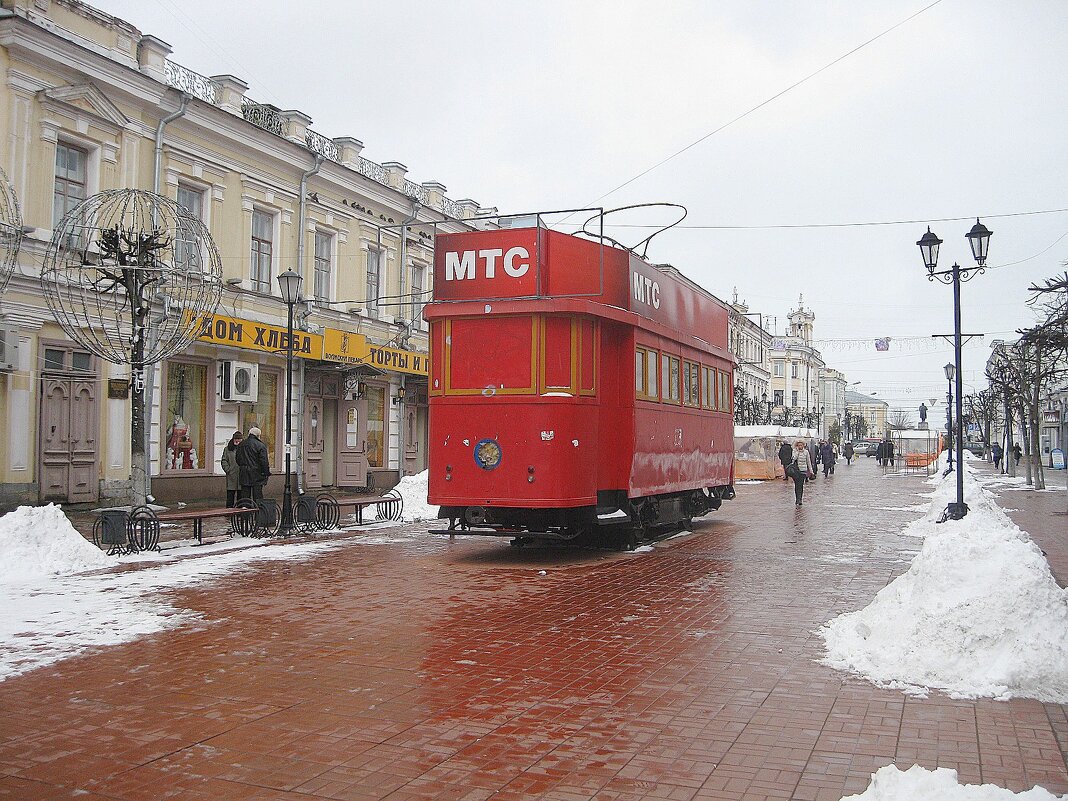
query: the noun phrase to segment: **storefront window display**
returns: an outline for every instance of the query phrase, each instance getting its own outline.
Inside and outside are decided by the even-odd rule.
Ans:
[[[367,391],[367,462],[369,468],[380,468],[385,466],[385,391],[384,387],[368,386]]]
[[[168,364],[166,395],[166,429],[163,467],[165,471],[199,470],[206,468],[206,432],[208,425],[207,403],[208,369],[206,365],[177,362],[172,362]]]
[[[260,438],[267,448],[270,462],[273,468],[277,462],[276,453],[278,422],[278,392],[280,381],[279,374],[261,369],[259,374],[257,403],[251,404],[242,404],[241,411],[242,430],[246,435],[252,426],[260,427],[261,434]]]

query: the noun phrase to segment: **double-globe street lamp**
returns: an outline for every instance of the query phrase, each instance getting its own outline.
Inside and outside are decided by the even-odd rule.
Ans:
[[[954,444],[957,452],[956,501],[947,505],[945,518],[958,520],[967,515],[968,508],[963,499],[963,482],[962,379],[960,283],[968,280],[978,273],[984,272],[991,232],[976,219],[976,223],[966,235],[978,268],[962,268],[955,262],[949,270],[937,271],[938,251],[942,241],[928,229],[918,242],[930,281],[937,279],[953,286],[954,298],[954,337],[956,392],[956,432]]]
[[[294,306],[299,302],[303,279],[301,275],[289,269],[277,276],[282,299],[287,304],[287,335],[286,342],[287,370],[286,374],[285,439],[285,481],[279,534],[286,536],[292,534],[294,529],[294,512],[292,490],[291,454],[292,450],[292,406]]]

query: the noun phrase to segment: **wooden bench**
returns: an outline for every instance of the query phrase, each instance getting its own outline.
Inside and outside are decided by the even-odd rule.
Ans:
[[[179,522],[192,521],[194,537],[199,544],[203,544],[202,532],[204,520],[224,517],[237,518],[237,523],[234,527],[240,534],[251,535],[255,528],[255,518],[258,508],[251,506],[237,507],[204,509],[198,510],[164,512],[155,516],[161,522]]]
[[[403,499],[395,490],[380,496],[364,495],[349,496],[338,498],[326,493],[318,495],[316,499],[316,518],[319,529],[330,529],[339,527],[341,507],[352,507],[357,518],[356,525],[364,525],[364,509],[373,504],[376,508],[376,520],[400,520],[403,509]]]

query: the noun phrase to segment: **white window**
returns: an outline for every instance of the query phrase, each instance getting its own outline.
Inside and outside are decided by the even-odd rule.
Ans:
[[[189,273],[202,272],[202,256],[193,230],[175,232],[174,252],[175,266]],[[179,183],[177,193],[177,203],[199,221],[203,221],[204,201],[204,192],[200,189]]]
[[[329,233],[317,230],[315,234],[314,255],[314,297],[316,301],[327,303],[331,300],[333,238]]]
[[[791,378],[798,378],[798,362],[791,362]]]
[[[55,171],[53,211],[53,229],[57,228],[60,222],[67,212],[87,197],[88,176],[87,178],[88,152],[84,149],[57,141]],[[75,241],[67,244],[72,247],[81,247]]]
[[[425,301],[423,294],[426,269],[423,265],[413,265],[412,269],[411,292],[412,296],[411,313],[411,320],[415,323],[417,327],[420,325],[422,311]]]
[[[773,365],[774,369],[774,376],[778,377],[782,377],[784,374],[784,365],[782,361],[775,361]]]
[[[251,252],[251,271],[250,276],[253,290],[265,293],[271,293],[273,246],[273,216],[265,212],[254,210],[252,221]]]
[[[791,391],[791,407],[797,407],[798,403],[798,391]]]
[[[381,295],[381,273],[382,251],[375,249],[368,249],[367,254],[366,285],[366,306],[367,314],[372,317],[377,317],[379,313],[379,299]]]

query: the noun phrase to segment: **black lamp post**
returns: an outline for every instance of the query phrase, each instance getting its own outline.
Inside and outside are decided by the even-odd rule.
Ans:
[[[957,487],[956,502],[947,506],[946,515],[948,519],[962,519],[969,510],[963,499],[963,480],[962,381],[960,283],[968,280],[978,273],[984,272],[991,233],[978,219],[967,235],[978,268],[962,268],[955,262],[950,270],[936,271],[939,247],[942,242],[929,228],[917,243],[920,248],[929,279],[952,284],[954,293],[954,336],[956,391],[956,428],[954,444],[957,452]]]
[[[294,527],[291,460],[292,442],[292,396],[294,307],[300,298],[300,292],[303,280],[301,275],[288,269],[277,277],[282,298],[287,306],[287,341],[286,352],[287,358],[285,424],[285,481],[281,517],[280,534],[284,536],[292,534]]]
[[[771,414],[772,404],[768,401],[767,392],[762,392],[761,396],[762,408],[766,411],[767,417],[767,424],[771,424]]]
[[[952,416],[953,394],[953,382],[956,370],[954,363],[947,363],[944,367],[944,372],[948,380],[947,399],[946,428],[947,438],[949,444],[947,461],[948,461],[946,473],[952,472],[953,468],[953,446],[954,440],[953,435]]]

